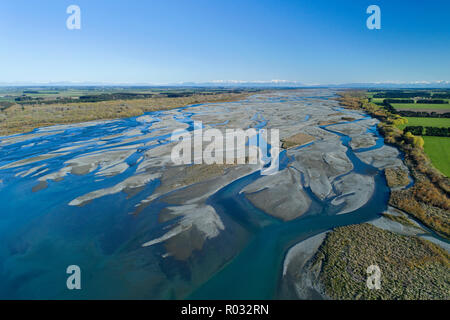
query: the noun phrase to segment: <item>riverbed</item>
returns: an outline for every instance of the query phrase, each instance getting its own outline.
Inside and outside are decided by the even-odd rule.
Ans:
[[[387,208],[389,192],[383,173],[384,168],[405,168],[397,150],[384,144],[376,129],[377,121],[360,112],[342,109],[335,100],[336,93],[327,89],[279,91],[256,95],[238,102],[193,105],[166,111],[151,112],[139,117],[41,128],[29,133],[0,138],[0,297],[10,299],[185,299],[272,299],[278,297],[285,256],[293,245],[338,226],[363,223],[378,218]],[[315,138],[312,142],[280,152],[280,172],[269,176],[261,175],[262,165],[202,166],[175,166],[170,159],[172,130],[181,129],[193,132],[199,120],[204,128],[279,129],[281,139],[301,133]],[[82,271],[82,290],[68,290],[66,268],[70,265],[78,265]]]

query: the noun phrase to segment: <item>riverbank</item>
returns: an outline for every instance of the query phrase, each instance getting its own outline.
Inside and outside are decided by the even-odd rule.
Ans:
[[[256,95],[237,103],[213,103],[150,113],[141,117],[38,129],[34,133],[2,138],[0,177],[3,181],[0,191],[1,210],[8,219],[1,241],[4,247],[2,259],[8,263],[7,277],[1,279],[8,288],[5,297],[65,297],[54,288],[41,289],[21,280],[22,273],[37,270],[53,270],[65,264],[68,256],[82,267],[84,272],[99,275],[86,280],[86,288],[103,288],[102,292],[84,290],[85,298],[125,297],[130,298],[184,298],[188,297],[275,298],[284,255],[290,246],[306,238],[339,226],[369,221],[386,207],[388,193],[382,172],[374,166],[359,159],[361,149],[378,148],[378,139],[371,139],[374,122],[361,112],[352,112],[351,117],[333,100],[333,90],[312,90],[283,91]],[[312,142],[284,150],[280,159],[280,172],[272,176],[260,176],[260,166],[240,165],[227,167],[189,166],[175,166],[170,159],[173,143],[169,135],[176,127],[194,131],[194,121],[201,121],[206,128],[275,128],[280,130],[280,140],[304,133],[315,138]],[[38,278],[52,283],[53,273],[49,272]],[[351,145],[350,137],[363,136],[367,137]],[[55,258],[49,261],[40,259],[50,252]],[[391,153],[385,156],[399,162],[398,154]],[[20,262],[27,258],[34,263],[25,266]],[[300,192],[305,201],[298,201]],[[110,278],[120,279],[111,284]]]
[[[450,240],[450,179],[444,176],[433,167],[430,160],[425,154],[419,138],[407,133],[404,133],[395,126],[402,121],[402,118],[391,113],[378,105],[369,102],[363,91],[347,91],[342,93],[339,99],[342,105],[347,108],[354,109],[363,110],[372,116],[380,120],[379,131],[383,136],[386,143],[394,146],[404,153],[404,163],[408,168],[414,180],[414,187],[391,191],[390,204],[410,214],[432,229],[439,234]],[[387,180],[391,180],[389,176]],[[394,176],[392,180],[396,180]]]
[[[23,273],[46,269],[37,280],[57,284],[51,271],[66,265],[66,259],[76,260],[85,273],[97,275],[86,280],[85,288],[102,288],[102,292],[84,289],[84,298],[227,298],[268,299],[275,298],[283,268],[283,259],[290,247],[306,239],[341,226],[359,224],[376,219],[386,210],[389,193],[383,173],[384,168],[403,166],[399,152],[393,147],[385,146],[375,127],[378,122],[361,111],[350,111],[337,106],[334,90],[308,90],[284,91],[255,95],[241,102],[204,104],[150,113],[144,116],[110,121],[101,121],[39,129],[35,132],[2,139],[0,163],[0,210],[6,217],[0,238],[2,258],[8,266],[4,277],[0,276],[7,289],[2,293],[7,297],[68,297],[70,292],[60,294],[57,288],[37,286],[22,280]],[[260,176],[260,165],[199,166],[175,166],[170,159],[173,143],[169,135],[176,127],[194,131],[194,121],[201,121],[206,128],[278,128],[281,140],[303,133],[314,137],[314,141],[304,144],[302,140],[293,141],[297,146],[284,150],[280,156],[280,171],[276,175]],[[40,257],[50,254],[55,258],[46,261]],[[24,259],[33,262],[24,266]]]
[[[28,104],[24,105],[16,104],[0,111],[0,136],[29,132],[37,128],[48,126],[79,123],[98,120],[107,120],[132,117],[141,115],[147,112],[174,109],[192,104],[240,101],[256,93],[255,92],[227,93],[223,93],[219,92],[206,95],[199,93],[184,97],[176,97],[158,96],[142,99],[115,100],[95,102],[65,103],[43,104]]]
[[[448,273],[449,262],[448,243],[445,239],[449,237],[448,180],[434,170],[414,137],[406,136],[394,126],[402,119],[367,101],[363,91],[347,91],[342,93],[339,99],[345,108],[364,111],[380,121],[378,127],[386,143],[396,147],[404,153],[404,161],[414,181],[409,184],[407,172],[403,170],[385,168],[384,172],[388,184],[391,189],[388,212],[379,212],[383,216],[366,224],[358,224],[332,229],[322,241],[316,243],[314,253],[309,252],[308,258],[305,262],[302,255],[297,253],[306,241],[299,243],[290,250],[285,260],[285,270],[292,270],[283,277],[283,289],[290,288],[285,295],[293,295],[297,298],[305,298],[305,292],[314,292],[325,299],[449,299],[450,281]],[[379,266],[381,273],[381,290],[371,290],[366,286],[367,274],[367,267],[373,264]],[[301,259],[301,269],[297,268]]]

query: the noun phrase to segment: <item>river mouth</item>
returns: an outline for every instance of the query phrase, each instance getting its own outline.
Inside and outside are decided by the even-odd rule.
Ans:
[[[361,149],[352,149],[350,136],[334,130],[334,124],[320,126],[323,109],[338,120],[343,111],[333,100],[334,92],[327,90],[304,90],[239,102],[190,106],[165,112],[152,112],[142,117],[102,122],[95,124],[41,129],[27,135],[2,138],[0,153],[0,209],[2,213],[0,227],[0,297],[22,299],[103,299],[114,298],[183,299],[272,299],[280,297],[278,292],[284,258],[288,249],[298,242],[335,227],[373,220],[386,210],[389,193],[382,169],[363,162],[357,154],[383,147],[382,139],[378,139],[375,145]],[[202,183],[168,191],[153,199],[165,182],[164,176],[152,177],[160,172],[165,164],[152,171],[155,161],[145,167],[146,156],[168,146],[171,126],[182,126],[187,130],[194,130],[194,120],[200,119],[208,126],[222,128],[229,125],[259,128],[286,125],[289,134],[298,130],[299,124],[321,134],[317,141],[292,151],[283,151],[281,169],[296,172],[293,163],[296,156],[306,155],[329,136],[340,145],[353,169],[334,177],[333,182],[355,173],[373,179],[375,188],[372,195],[362,206],[343,214],[337,214],[342,206],[332,204],[332,198],[319,198],[315,188],[304,187],[305,195],[312,200],[309,210],[296,219],[284,221],[258,208],[242,190],[262,178],[259,170],[240,170],[233,179],[217,183],[217,189],[205,188],[205,198],[200,207],[192,209],[193,214],[205,207],[212,207],[225,228],[207,238],[198,226],[167,241],[143,247],[150,240],[160,237],[184,221],[184,216],[163,220],[160,213],[179,206],[184,211],[191,191],[198,191]],[[67,291],[65,269],[74,263],[83,269],[83,289],[79,292]],[[136,175],[149,177],[142,185],[111,192],[111,188]],[[352,121],[339,120],[336,124],[355,124],[371,119],[362,113],[352,112],[356,119]],[[231,115],[244,107],[251,115],[245,121]],[[178,260],[170,254],[169,250],[188,250],[190,254]],[[273,119],[268,112],[274,108],[286,114],[286,119]],[[287,105],[297,106],[302,110],[297,116]],[[96,159],[105,154],[114,159],[104,165],[105,159]],[[377,136],[376,127],[364,134]],[[304,182],[305,174],[299,171],[298,178]],[[33,161],[42,154],[49,158]],[[98,197],[82,197],[97,192]],[[73,172],[65,170],[72,165]]]

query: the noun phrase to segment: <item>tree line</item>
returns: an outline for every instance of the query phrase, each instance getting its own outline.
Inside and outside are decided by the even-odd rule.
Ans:
[[[397,110],[388,102],[386,102],[386,98],[383,103],[385,109],[390,113],[399,115],[403,117],[420,117],[441,118],[450,118],[450,112],[443,113],[429,112],[420,111],[402,110]]]
[[[383,103],[398,103],[407,104],[414,103],[416,102],[412,99],[385,99],[384,98]]]
[[[416,136],[433,136],[446,137],[450,137],[450,127],[444,128],[446,127],[433,127],[425,126],[427,127],[419,126],[406,126],[404,130],[405,134],[407,131]]]
[[[392,103],[411,104],[417,103],[420,104],[448,104],[449,102],[445,100],[435,99],[420,99],[415,102],[413,99],[385,99],[384,98],[383,103]]]
[[[450,99],[450,93],[435,93],[437,94],[433,94],[433,98],[446,99]]]
[[[422,100],[417,100],[417,103],[426,104],[448,104],[448,101],[435,99],[420,99]]]
[[[431,97],[431,93],[430,92],[416,91],[407,92],[397,91],[386,91],[388,92],[377,93],[372,96],[375,98],[405,98],[424,97]]]

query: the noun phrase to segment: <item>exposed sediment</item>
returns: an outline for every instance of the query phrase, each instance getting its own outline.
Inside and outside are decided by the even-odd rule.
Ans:
[[[378,149],[357,153],[357,155],[362,161],[375,167],[379,169],[382,169],[396,167],[400,168],[403,170],[408,171],[406,166],[403,163],[400,157],[400,152],[396,148],[386,145]]]
[[[278,296],[283,299],[326,299],[327,297],[324,292],[324,288],[318,279],[320,271],[320,266],[311,266],[311,260],[314,256],[326,237],[327,232],[323,232],[298,243],[289,249],[284,259],[282,279],[281,288]]]
[[[291,220],[299,217],[308,211],[312,201],[303,189],[298,172],[292,168],[287,168],[272,176],[265,176],[257,180],[253,183],[244,188],[241,192],[244,192],[247,198],[258,208],[275,217],[285,220]]]
[[[240,247],[249,231],[235,221],[231,211],[222,212],[212,200],[218,192],[240,179],[237,185],[248,178],[248,184],[241,186],[239,199],[247,205],[281,220],[267,219],[274,223],[296,223],[295,219],[311,214],[321,214],[321,208],[326,206],[328,215],[349,213],[365,205],[374,193],[373,172],[351,172],[355,169],[348,155],[353,152],[363,161],[381,169],[402,167],[399,153],[387,146],[373,151],[356,152],[361,148],[374,146],[378,138],[370,129],[377,123],[358,111],[343,118],[344,113],[338,112],[336,101],[313,97],[323,95],[333,97],[330,90],[300,90],[257,95],[238,103],[217,103],[172,110],[125,120],[117,120],[99,123],[94,136],[89,131],[92,125],[60,126],[48,130],[40,139],[61,139],[64,143],[49,143],[50,148],[44,152],[44,157],[23,161],[12,156],[2,163],[2,169],[10,175],[3,182],[23,178],[36,193],[46,188],[49,192],[58,183],[68,191],[64,206],[71,210],[91,210],[100,198],[124,193],[128,196],[127,203],[133,216],[128,216],[131,225],[137,221],[143,223],[122,239],[134,252],[154,258],[150,275],[162,290],[153,294],[152,298],[172,296],[183,297],[189,290],[191,276],[204,281],[239,253]],[[290,143],[281,170],[272,175],[261,176],[251,175],[262,170],[262,163],[252,164],[174,164],[170,155],[176,142],[169,140],[174,129],[195,129],[191,120],[202,121],[204,129],[249,128],[279,129],[280,139]],[[318,265],[309,270],[307,263],[318,249],[326,234],[322,234],[294,246],[287,254],[283,276],[292,282],[295,297],[315,298],[323,296],[322,288],[315,281],[321,271]],[[35,148],[38,137],[29,135],[30,139],[14,137],[17,141],[7,139],[6,147]],[[169,289],[175,259],[181,262],[185,277]],[[351,139],[349,148],[344,145],[341,137],[333,131],[348,135]],[[87,180],[90,186],[78,189],[70,183]],[[228,241],[243,241],[234,247]],[[329,132],[322,126],[331,124]],[[243,158],[250,160],[247,154]]]

